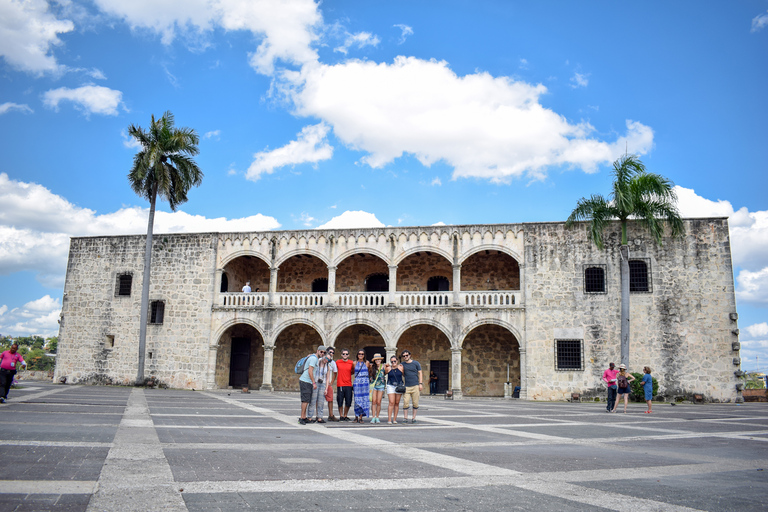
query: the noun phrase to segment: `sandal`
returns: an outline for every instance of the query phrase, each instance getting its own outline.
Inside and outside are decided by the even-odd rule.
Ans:
[[[323,423],[323,424],[327,422],[321,418],[317,420],[317,423]]]

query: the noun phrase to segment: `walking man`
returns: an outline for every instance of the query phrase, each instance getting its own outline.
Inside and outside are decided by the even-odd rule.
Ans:
[[[314,372],[320,358],[325,356],[325,346],[319,346],[315,354],[310,355],[304,365],[304,370],[299,379],[300,388],[301,414],[299,422],[302,426],[309,422],[307,418],[307,409],[312,397],[313,391],[317,386],[316,378]]]
[[[613,362],[611,362],[608,369],[605,370],[602,376],[602,380],[607,384],[607,412],[611,413],[615,405],[617,394],[617,378],[618,370],[614,370],[615,366]]]
[[[336,361],[337,375],[337,402],[339,414],[339,421],[350,421],[347,415],[353,400],[353,396],[352,375],[355,363],[349,359],[349,349],[342,349],[341,354],[341,359]]]
[[[401,354],[401,363],[403,367],[403,371],[406,390],[404,396],[404,422],[408,424],[408,414],[412,401],[413,407],[413,411],[411,423],[416,423],[416,416],[419,405],[419,401],[420,393],[423,387],[423,380],[422,369],[420,363],[412,359],[410,351],[404,350]]]
[[[26,369],[26,363],[23,358],[18,352],[18,344],[14,343],[9,350],[5,351],[0,354],[0,403],[4,403],[7,399],[10,388],[12,384],[14,375],[16,374],[19,363]]]
[[[328,421],[338,422],[340,420],[333,414],[333,386],[336,380],[337,372],[337,368],[334,359],[335,349],[332,347],[326,347],[326,356],[328,360],[327,387],[326,385],[325,399],[327,402],[329,414]]]

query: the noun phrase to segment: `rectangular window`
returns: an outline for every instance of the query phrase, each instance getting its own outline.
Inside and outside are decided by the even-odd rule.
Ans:
[[[132,275],[128,273],[127,273],[117,275],[116,296],[131,296],[132,280]]]
[[[150,324],[162,324],[164,316],[164,301],[151,301]]]
[[[629,259],[630,287],[630,292],[651,292],[651,283],[649,269],[650,265],[650,261],[646,259]]]
[[[585,293],[605,293],[606,289],[605,282],[606,265],[589,264],[591,265],[584,265],[584,289]]]
[[[555,362],[556,370],[561,371],[575,371],[584,369],[583,345],[582,340],[574,339],[559,339],[555,341]]]

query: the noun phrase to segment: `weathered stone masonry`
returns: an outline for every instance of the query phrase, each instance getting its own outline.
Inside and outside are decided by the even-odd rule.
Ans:
[[[297,389],[293,363],[319,344],[395,354],[407,347],[424,368],[426,381],[430,367],[441,374],[441,388],[453,390],[455,396],[502,396],[505,381],[520,387],[523,399],[558,400],[577,392],[586,397],[605,394],[600,377],[608,362],[619,360],[619,224],[606,231],[606,248],[600,251],[587,239],[584,225],[566,231],[563,223],[527,223],[523,224],[159,235],[154,239],[150,299],[164,304],[164,318],[148,326],[146,372],[173,387],[201,389],[244,387],[267,389]],[[630,258],[647,270],[647,282],[631,293],[631,372],[650,365],[665,398],[701,394],[713,401],[740,400],[735,372],[739,370],[737,324],[727,219],[687,219],[685,237],[656,245],[640,226],[630,225]],[[63,302],[56,379],[67,376],[68,382],[132,383],[136,376],[144,236],[72,238]],[[596,292],[585,285],[585,270],[597,268],[604,277],[603,288]],[[120,276],[131,276],[129,295],[119,295]],[[239,291],[248,279],[255,293],[245,294]]]

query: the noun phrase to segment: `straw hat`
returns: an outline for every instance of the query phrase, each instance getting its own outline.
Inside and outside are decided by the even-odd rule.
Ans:
[[[373,357],[372,356],[372,360],[381,360],[385,359],[378,353],[375,353]]]

